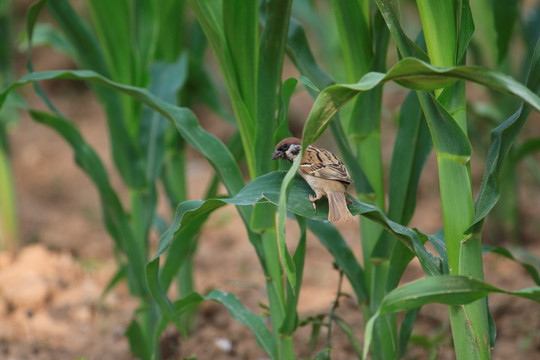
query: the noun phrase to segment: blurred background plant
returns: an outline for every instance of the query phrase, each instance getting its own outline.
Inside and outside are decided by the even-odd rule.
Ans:
[[[37,82],[34,88],[53,113],[28,109],[35,120],[54,129],[72,147],[79,165],[93,181],[100,195],[105,225],[114,242],[118,265],[117,273],[105,291],[109,291],[120,281],[127,280],[132,295],[140,299],[140,306],[126,332],[133,353],[142,358],[150,358],[153,332],[157,321],[155,305],[149,295],[144,274],[151,229],[165,221],[156,214],[158,182],[163,184],[171,209],[186,199],[185,141],[166,119],[143,105],[140,101],[99,85],[91,85],[93,92],[102,105],[106,115],[114,163],[129,193],[129,205],[122,204],[117,192],[110,184],[110,177],[96,153],[83,138],[78,130],[50,101]],[[226,115],[202,65],[205,46],[205,40],[197,24],[184,20],[184,2],[170,1],[160,3],[125,1],[110,4],[105,1],[93,1],[86,7],[73,8],[70,2],[61,0],[35,2],[28,10],[25,41],[29,43],[27,68],[32,71],[32,39],[36,39],[37,45],[47,45],[71,57],[78,67],[94,71],[120,83],[144,88],[170,103],[193,106],[199,101],[205,102],[209,108]],[[196,247],[196,235],[193,235],[190,245],[183,255],[189,258],[179,270],[179,295],[184,296],[193,291],[193,276],[190,258]],[[57,25],[36,22],[45,8]],[[209,185],[208,196],[215,197],[216,181]],[[193,327],[193,318],[187,313],[184,318],[187,327]],[[7,4],[3,19],[7,27],[9,18]],[[5,52],[9,50],[10,43],[3,43]],[[3,74],[12,74],[7,67]],[[188,43],[195,44],[188,51]],[[2,197],[3,202],[10,197]]]
[[[65,0],[40,0],[28,9],[26,26],[29,60],[34,45],[47,45],[70,56],[80,69],[32,73],[32,61],[28,63],[29,74],[17,81],[6,77],[7,88],[0,96],[0,104],[11,90],[31,82],[50,111],[27,109],[34,120],[55,130],[73,149],[77,164],[85,171],[99,191],[105,226],[113,240],[118,268],[106,291],[125,279],[140,304],[125,332],[133,355],[146,359],[160,357],[159,338],[170,321],[184,334],[195,328],[196,306],[206,299],[223,303],[234,318],[251,329],[261,349],[272,359],[295,359],[293,336],[299,326],[312,325],[312,339],[319,337],[322,326],[328,329],[326,347],[316,353],[318,359],[330,358],[332,323],[337,324],[347,335],[358,358],[370,352],[373,359],[396,359],[404,356],[420,306],[436,301],[448,305],[457,358],[490,358],[490,343],[478,339],[494,339],[495,332],[485,295],[502,290],[483,283],[482,252],[491,252],[514,259],[506,249],[482,247],[482,226],[487,213],[509,221],[504,232],[520,243],[518,163],[523,159],[536,177],[538,170],[533,153],[539,149],[537,138],[526,138],[525,121],[531,108],[540,109],[538,96],[538,16],[540,6],[508,1],[458,1],[434,5],[428,1],[350,0],[326,2],[277,0],[256,2],[223,1],[89,1],[84,6]],[[333,225],[326,222],[324,201],[315,216],[307,199],[309,188],[290,173],[275,172],[277,166],[286,171],[289,166],[269,161],[275,143],[303,126],[304,146],[313,143],[328,126],[353,179],[358,199],[351,209],[360,216],[362,262],[357,261],[351,248]],[[205,294],[194,288],[194,259],[200,230],[211,213],[226,204],[236,205],[265,276],[267,303],[263,306],[271,327],[233,295],[217,290]],[[75,125],[54,106],[37,81],[67,78],[86,81],[105,111],[114,164],[129,195],[122,201],[100,159]],[[340,276],[336,298],[328,314],[300,320],[297,308],[302,284],[308,228],[332,254]],[[433,147],[437,156],[444,230],[430,235],[406,227],[414,216],[420,176]],[[186,177],[186,149],[188,144],[205,157],[216,172],[203,200],[189,200]],[[347,320],[335,315],[344,277],[350,282],[364,321],[365,336],[363,345]],[[202,127],[192,110],[201,104],[214,112],[235,131],[226,145]],[[306,90],[316,100],[305,124],[294,124],[287,114],[292,97]],[[416,255],[428,278],[398,288],[405,269]],[[384,113],[398,125],[390,161],[383,157]],[[296,249],[290,255],[285,236],[286,209],[298,223],[299,235]],[[487,154],[484,177],[479,186],[471,173],[471,143],[478,154]],[[393,81],[409,90],[395,115],[383,107],[383,97],[398,94]],[[163,187],[171,210],[177,213],[171,221],[157,212],[158,185]],[[485,86],[470,86],[489,100],[467,99],[464,80]],[[511,294],[539,301],[538,288]],[[162,235],[153,257],[150,235],[154,228]],[[0,121],[0,140],[9,166],[4,122]],[[540,281],[536,268],[523,264],[538,286]],[[38,23],[45,8],[55,25]],[[498,181],[502,184],[500,211],[489,212],[499,198]],[[497,70],[492,72],[477,67],[453,68],[467,63]],[[436,250],[438,257],[423,247],[428,240]],[[400,322],[396,311],[408,311]],[[486,223],[496,226],[503,222],[495,219]],[[480,188],[475,205],[473,189]],[[295,76],[283,76],[284,67]],[[175,295],[168,290],[177,283]],[[224,187],[227,196],[217,196]],[[222,77],[213,74],[218,66]],[[205,55],[211,48],[214,58]]]
[[[19,247],[18,226],[16,204],[16,195],[13,179],[8,136],[9,127],[13,125],[16,120],[17,116],[15,108],[8,103],[4,107],[0,112],[0,250],[14,251]],[[14,37],[12,26],[13,13],[12,4],[10,0],[0,2],[0,33],[3,39],[0,45],[0,86],[5,87],[14,80],[13,63]]]

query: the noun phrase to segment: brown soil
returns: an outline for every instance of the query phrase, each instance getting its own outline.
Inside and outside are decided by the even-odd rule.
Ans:
[[[137,305],[123,283],[101,300],[100,295],[115,271],[112,242],[102,226],[97,194],[88,178],[75,166],[70,148],[52,131],[35,123],[25,113],[11,133],[13,163],[21,228],[20,241],[26,245],[16,255],[0,254],[0,359],[133,359],[123,334]],[[259,302],[265,303],[264,278],[235,209],[230,207],[216,211],[204,227],[195,259],[196,287],[200,292],[216,289],[234,292],[251,311],[262,313]],[[189,339],[182,338],[174,328],[168,328],[163,338],[163,348],[172,360],[197,355],[198,359],[267,359],[248,330],[233,320],[224,307],[214,303],[205,303],[201,306],[196,327]],[[540,306],[533,302],[501,295],[492,295],[490,304],[498,329],[498,338],[493,354],[494,359],[540,359]],[[63,81],[45,86],[53,101],[81,130],[85,137],[97,150],[111,175],[116,189],[124,191],[110,159],[104,118],[100,108],[86,88]],[[332,256],[310,235],[299,309],[301,319],[329,312],[337,290],[338,274],[332,267]],[[414,337],[407,354],[407,359],[424,359],[433,351],[424,343],[436,341],[440,359],[453,359],[453,354],[447,310],[444,306],[430,305],[422,308],[414,330]],[[441,225],[435,160],[431,157],[422,180],[417,212],[411,225],[427,233],[437,231]],[[512,290],[534,285],[527,273],[513,262],[488,254],[484,266],[487,282]],[[534,240],[538,232],[538,188],[525,186],[522,193],[525,240]],[[193,153],[188,164],[191,199],[200,198],[212,171],[202,157]],[[295,335],[294,342],[299,359],[311,357],[326,346],[326,331],[322,330],[313,353],[309,352],[310,327],[301,327]],[[342,298],[336,314],[348,320],[358,338],[362,340],[362,315],[352,298]],[[354,352],[343,332],[334,325],[332,329],[332,359],[354,359]],[[361,259],[358,223],[341,227],[343,235]],[[223,135],[227,131],[205,112],[199,114],[205,128]],[[393,126],[387,118],[385,125],[384,158],[390,158]],[[38,57],[36,69],[72,66],[68,63]],[[413,261],[402,282],[422,277],[422,271],[417,262]],[[310,105],[307,100],[293,101],[295,114],[305,114]],[[42,107],[27,86],[24,95],[33,106]],[[526,250],[540,258],[540,245],[528,242]],[[481,173],[481,162],[473,163],[473,172]],[[384,103],[391,107],[396,94],[392,94]],[[294,226],[290,225],[290,240],[294,244]],[[165,207],[160,207],[160,213],[170,217]],[[347,283],[343,291],[351,292]],[[494,237],[485,241],[494,244]]]

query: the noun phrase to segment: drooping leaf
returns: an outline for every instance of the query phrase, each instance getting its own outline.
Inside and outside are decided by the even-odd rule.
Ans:
[[[480,190],[475,203],[475,221],[470,231],[475,231],[475,227],[481,226],[484,219],[496,203],[499,196],[499,175],[502,169],[504,161],[515,139],[525,123],[531,110],[529,106],[522,105],[515,113],[491,132],[490,147],[489,147],[485,171]],[[537,92],[540,86],[540,45],[540,41],[538,41],[531,62],[531,66],[528,78],[527,86]]]
[[[522,266],[529,274],[535,283],[540,287],[540,276],[537,269],[532,265],[528,263],[518,260],[509,250],[502,247],[496,247],[485,245],[482,248],[483,254],[492,253],[502,256],[515,262]]]
[[[270,333],[270,332],[262,319],[245,308],[241,302],[232,294],[214,290],[204,298],[207,300],[212,300],[220,303],[224,305],[235,320],[250,328],[254,335],[259,345],[272,359],[276,359],[274,340]]]
[[[143,328],[142,330],[141,325],[137,320],[132,320],[125,332],[125,334],[128,340],[131,353],[141,359],[150,359],[151,355],[151,351],[149,346],[150,344],[146,343]]]
[[[298,319],[297,308],[303,276],[306,251],[306,219],[296,216],[297,221],[300,227],[300,238],[296,249],[293,256],[293,260],[295,265],[296,275],[296,288],[292,290],[291,284],[287,283],[287,292],[285,316],[282,327],[280,328],[279,333],[283,335],[292,335],[298,326]]]
[[[397,288],[386,295],[378,311],[371,317],[366,326],[366,331],[364,341],[364,353],[363,358],[366,359],[370,343],[372,338],[373,326],[377,317],[388,312],[395,312],[411,310],[430,303],[440,303],[453,306],[468,304],[476,300],[482,299],[491,293],[503,293],[528,299],[540,303],[540,287],[533,287],[515,291],[507,291],[473,278],[457,275],[442,275],[429,277],[414,281]]]
[[[473,278],[456,275],[445,275],[439,276],[429,277],[414,281],[402,286],[387,294],[381,306],[381,314],[387,312],[395,312],[409,310],[430,303],[440,303],[448,305],[463,305],[482,298],[491,293],[503,293],[528,299],[536,302],[540,302],[540,287],[533,287],[515,291],[507,291]]]

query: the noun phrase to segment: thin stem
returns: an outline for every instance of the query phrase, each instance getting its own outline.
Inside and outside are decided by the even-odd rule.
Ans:
[[[326,339],[328,349],[331,349],[331,325],[335,318],[335,311],[339,305],[339,300],[342,294],[341,289],[342,289],[343,277],[344,273],[342,269],[338,267],[339,273],[339,277],[338,286],[335,299],[331,308],[328,319],[328,323],[326,325],[328,329],[327,336],[327,341]]]

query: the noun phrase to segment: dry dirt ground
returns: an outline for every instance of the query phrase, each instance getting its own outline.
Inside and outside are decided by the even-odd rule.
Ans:
[[[103,299],[99,297],[115,270],[112,244],[101,223],[97,194],[87,177],[74,165],[71,150],[56,134],[21,114],[20,121],[10,134],[20,222],[20,240],[25,245],[16,255],[0,254],[0,359],[133,359],[123,334],[137,305],[122,283]],[[250,310],[262,314],[259,302],[265,302],[264,277],[234,208],[224,208],[212,215],[202,233],[195,261],[196,287],[201,293],[215,288],[235,293]],[[163,343],[164,352],[173,360],[196,355],[198,359],[266,359],[250,332],[231,318],[224,307],[214,303],[206,303],[201,306],[196,327],[189,339],[182,338],[173,328],[167,329]],[[501,295],[492,295],[490,304],[498,329],[498,338],[493,354],[494,359],[540,359],[540,304]],[[64,81],[48,85],[47,89],[55,104],[76,123],[86,138],[97,150],[111,174],[114,186],[122,192],[122,187],[111,162],[104,118],[99,106],[84,86]],[[332,258],[314,237],[310,235],[299,309],[301,318],[329,312],[337,289],[338,274],[332,267]],[[444,306],[432,305],[422,308],[413,332],[414,336],[407,354],[407,359],[424,359],[429,356],[431,343],[437,344],[440,359],[453,359],[453,354],[447,310]],[[428,233],[437,231],[441,225],[435,161],[432,157],[422,178],[417,212],[411,224]],[[527,273],[513,262],[488,254],[484,265],[487,281],[505,289],[513,290],[534,285]],[[524,233],[522,241],[530,254],[540,257],[538,202],[540,198],[538,188],[524,186],[521,192]],[[190,198],[200,199],[212,170],[202,158],[193,152],[188,165]],[[336,313],[349,321],[358,338],[362,339],[362,315],[352,299],[342,298]],[[308,340],[311,328],[305,327],[298,330],[294,339],[299,358],[308,358],[325,347],[326,335],[324,329],[313,354],[309,352]],[[353,359],[353,350],[342,331],[332,327],[332,359]],[[360,259],[360,239],[357,223],[341,227],[343,235]],[[200,111],[199,118],[208,130],[225,137],[227,131],[206,112]],[[386,118],[384,159],[391,157],[392,123]],[[307,100],[293,100],[295,114],[302,119],[310,108]],[[422,270],[413,261],[402,282],[422,277]],[[40,105],[27,86],[23,91],[30,104]],[[71,66],[64,63],[54,64],[48,59],[48,68]],[[395,98],[385,98],[385,105],[392,109]],[[485,242],[496,243],[496,234]],[[166,209],[160,208],[162,214],[169,216]]]

